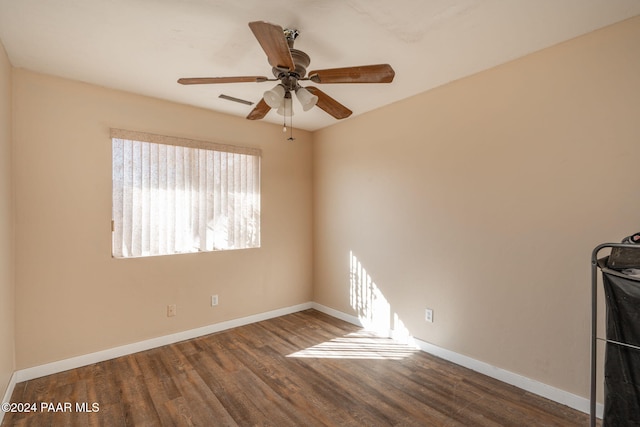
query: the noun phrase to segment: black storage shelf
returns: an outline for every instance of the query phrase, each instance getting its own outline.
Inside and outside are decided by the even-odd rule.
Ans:
[[[602,249],[627,248],[640,251],[640,245],[616,243],[606,243],[597,246],[592,253],[592,283],[591,344],[590,401],[590,427],[596,427],[596,401],[597,341],[602,341],[606,343],[605,384],[605,408],[603,420],[607,425],[607,414],[617,413],[613,416],[626,416],[630,414],[640,420],[640,371],[640,332],[640,278],[628,275],[609,267],[607,263],[608,257],[599,259],[598,254]],[[598,269],[602,275],[607,301],[606,337],[599,337],[597,333],[597,317]],[[614,289],[621,289],[620,307],[613,304],[616,300]],[[630,290],[634,295],[625,294]]]

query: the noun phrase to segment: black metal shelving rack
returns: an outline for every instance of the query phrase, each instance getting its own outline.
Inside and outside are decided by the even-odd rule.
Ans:
[[[640,249],[640,245],[616,243],[604,243],[595,247],[592,253],[591,266],[592,272],[591,319],[591,344],[590,389],[590,427],[596,427],[596,394],[597,386],[596,382],[597,358],[597,341],[602,341],[609,345],[623,346],[629,348],[640,350],[638,346],[597,336],[597,309],[598,303],[597,299],[598,287],[598,270],[602,270],[607,268],[598,258],[598,254],[602,249],[611,248],[627,248]],[[618,273],[615,275],[622,275],[622,273]]]

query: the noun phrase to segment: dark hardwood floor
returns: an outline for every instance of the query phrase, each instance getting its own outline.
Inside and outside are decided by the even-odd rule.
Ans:
[[[424,353],[376,336],[357,327],[314,310],[297,313],[20,383],[15,387],[11,402],[36,403],[37,413],[6,413],[2,426],[351,426],[587,426],[589,416]]]

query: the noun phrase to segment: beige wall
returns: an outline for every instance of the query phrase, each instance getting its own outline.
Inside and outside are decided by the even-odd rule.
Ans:
[[[296,129],[296,143],[286,142],[279,126],[238,118],[17,69],[13,76],[14,113],[13,121],[16,216],[16,349],[17,370],[210,324],[306,302],[312,298],[311,134]],[[114,127],[209,141],[262,148],[262,247],[258,249],[121,260],[111,258],[111,154],[110,127]],[[167,304],[177,304],[177,317],[167,318],[166,311]],[[220,306],[210,307],[211,294],[219,294]]]
[[[15,303],[14,292],[13,259],[13,204],[11,172],[11,76],[12,70],[3,46],[0,42],[0,396],[4,395],[6,387],[15,368],[14,357],[14,307]]]
[[[639,229],[640,87],[640,17],[562,44],[314,133],[314,301],[339,310],[393,324],[394,315],[417,338],[579,395],[588,395],[590,294],[590,252],[599,242],[616,241]],[[434,309],[435,323],[424,321],[425,307]],[[368,297],[362,285],[379,291]]]

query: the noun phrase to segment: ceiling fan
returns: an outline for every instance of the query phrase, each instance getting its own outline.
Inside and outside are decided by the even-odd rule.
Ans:
[[[209,84],[280,81],[273,89],[265,92],[263,98],[247,116],[248,120],[260,120],[273,108],[281,115],[288,116],[292,115],[292,93],[296,94],[305,111],[316,105],[330,115],[337,119],[342,119],[350,116],[352,111],[319,89],[313,86],[301,87],[299,81],[310,81],[317,84],[344,83],[391,83],[396,73],[389,64],[383,64],[338,68],[310,71],[307,76],[306,68],[310,65],[310,57],[305,53],[292,47],[299,34],[298,30],[284,29],[278,25],[261,21],[249,22],[250,28],[266,54],[275,78],[262,76],[210,77],[180,78],[177,82],[184,85],[201,84]]]

